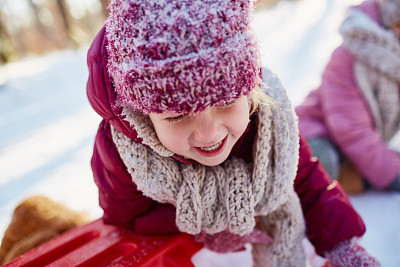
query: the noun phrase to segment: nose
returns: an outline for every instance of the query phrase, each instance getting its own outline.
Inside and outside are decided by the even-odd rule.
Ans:
[[[193,133],[195,141],[201,143],[201,145],[214,144],[218,140],[221,129],[218,115],[214,112],[213,108],[209,108],[201,112],[194,117],[195,123],[195,128]]]

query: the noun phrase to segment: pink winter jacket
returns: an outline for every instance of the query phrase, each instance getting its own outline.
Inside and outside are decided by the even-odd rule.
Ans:
[[[140,234],[162,234],[178,232],[175,222],[175,206],[168,204],[162,204],[144,196],[137,188],[120,157],[112,139],[110,125],[135,141],[141,143],[141,139],[137,137],[136,133],[129,123],[121,118],[121,111],[114,106],[116,97],[111,79],[106,70],[107,60],[106,40],[103,27],[93,42],[88,52],[87,60],[89,71],[89,78],[87,84],[87,93],[90,103],[94,109],[103,119],[100,125],[96,136],[93,155],[91,162],[95,182],[99,189],[99,202],[104,212],[103,219],[106,223],[124,226]],[[312,156],[308,144],[301,137],[300,144],[300,155],[298,171],[295,181],[294,188],[300,199],[306,223],[307,236],[315,246],[317,251],[320,255],[331,249],[339,242],[355,236],[364,235],[365,227],[361,218],[353,208],[348,198],[338,183],[332,182],[319,163]],[[247,160],[251,159],[251,151],[255,128],[253,122],[241,140],[240,147],[233,153]]]
[[[353,74],[354,57],[341,45],[333,53],[322,75],[322,81],[320,86],[309,94],[301,105],[296,108],[296,112],[299,118],[300,133],[307,139],[319,136],[324,136],[333,140],[341,152],[375,188],[385,188],[398,176],[400,169],[400,157],[388,148],[375,128],[372,115],[360,89],[355,82]],[[362,11],[367,14],[381,26],[377,1],[367,1],[358,6],[352,7]]]

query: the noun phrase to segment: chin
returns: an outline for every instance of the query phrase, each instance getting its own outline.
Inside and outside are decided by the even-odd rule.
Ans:
[[[220,159],[220,157],[213,159],[209,158],[211,159],[201,160],[196,160],[203,165],[211,167],[219,165],[225,161],[228,157],[229,156],[224,156],[226,157],[221,157]]]
[[[207,166],[211,167],[216,166],[222,163],[222,162],[211,163],[199,162],[200,163],[205,166]]]

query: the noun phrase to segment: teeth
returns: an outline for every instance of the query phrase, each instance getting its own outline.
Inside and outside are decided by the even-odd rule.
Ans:
[[[208,147],[200,147],[201,150],[206,151],[211,151],[216,149],[219,148],[222,143],[222,141],[219,142],[212,146]]]

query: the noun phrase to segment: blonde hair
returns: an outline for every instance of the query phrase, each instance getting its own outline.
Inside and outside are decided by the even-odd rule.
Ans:
[[[251,103],[251,107],[250,114],[251,115],[258,109],[259,105],[269,105],[274,103],[273,99],[263,92],[259,86],[257,86],[250,92],[249,97],[249,99]]]

